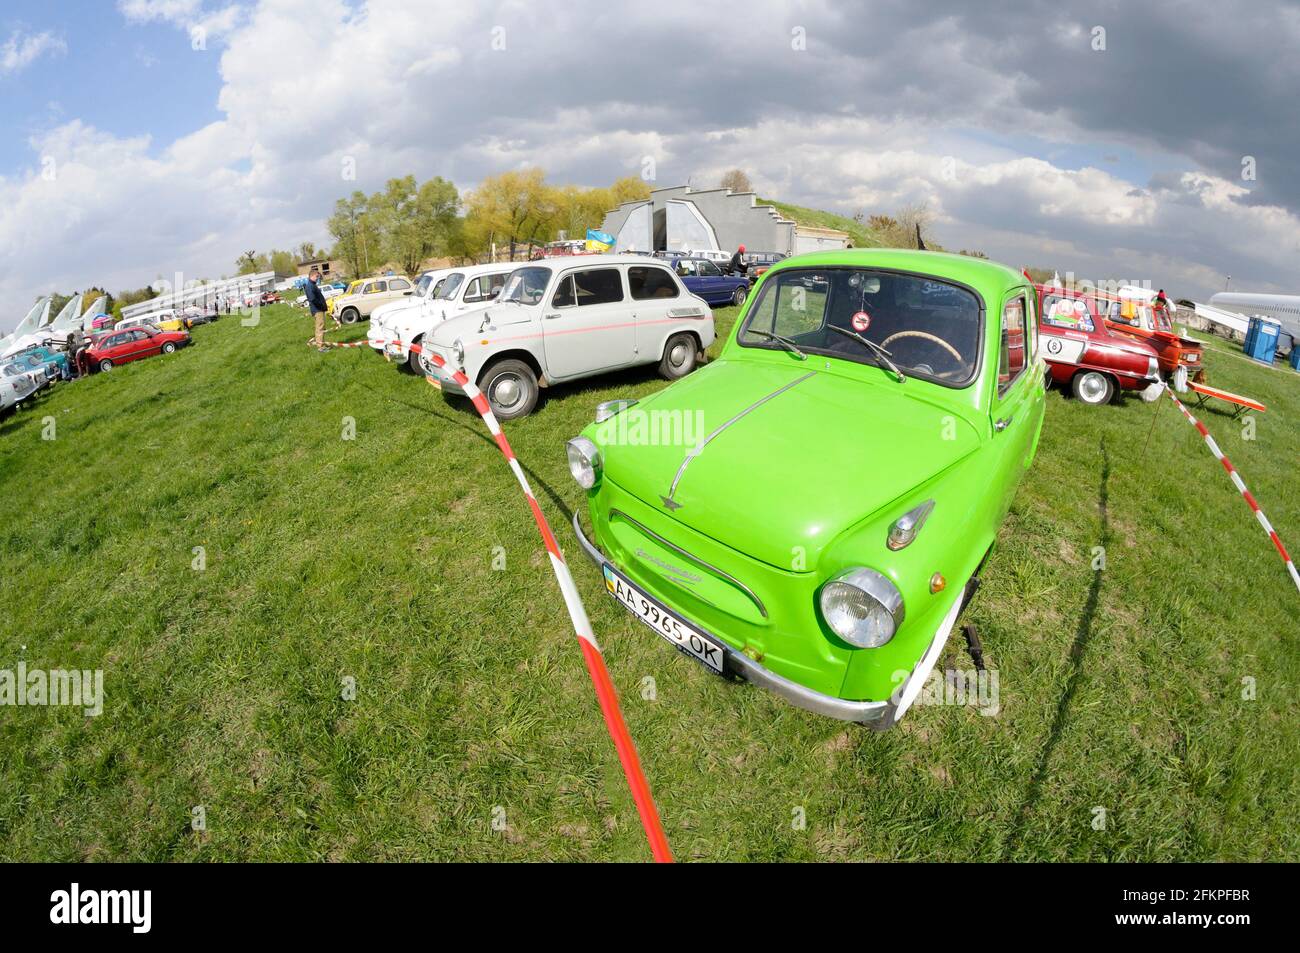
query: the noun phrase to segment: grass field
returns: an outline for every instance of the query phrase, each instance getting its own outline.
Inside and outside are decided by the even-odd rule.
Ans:
[[[476,415],[363,349],[316,354],[302,313],[275,305],[250,329],[232,317],[196,331],[196,347],[65,386],[1,424],[0,668],[103,668],[105,700],[98,718],[72,708],[0,707],[0,860],[644,860],[649,855],[542,548],[515,483]],[[916,707],[896,730],[880,735],[797,711],[754,687],[718,680],[667,646],[610,600],[567,529],[582,494],[568,475],[562,443],[589,420],[595,403],[663,387],[650,370],[605,377],[546,397],[535,415],[506,428],[571,562],[679,859],[1178,860],[1300,859],[1300,599],[1269,542],[1196,433],[1167,401],[1089,408],[1051,392],[1038,462],[1026,477],[970,611],[1000,685],[1000,713],[988,718],[969,707]],[[1212,383],[1265,401],[1252,441],[1225,414],[1205,413],[1206,422],[1292,550],[1300,550],[1300,374],[1257,367],[1216,343],[1207,358]],[[970,667],[963,649],[951,643],[941,664]],[[1094,546],[1105,546],[1106,569],[1092,570]],[[718,311],[720,333],[736,314]]]

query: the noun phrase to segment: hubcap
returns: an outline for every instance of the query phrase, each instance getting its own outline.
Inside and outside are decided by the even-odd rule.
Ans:
[[[1106,392],[1106,382],[1100,375],[1088,374],[1083,378],[1080,388],[1081,393],[1088,402],[1098,402]]]
[[[688,350],[686,346],[682,344],[678,344],[671,349],[669,356],[670,363],[677,367],[683,366],[687,358]]]
[[[510,408],[519,402],[522,390],[519,379],[513,376],[508,376],[499,379],[493,388],[493,402],[504,408]]]

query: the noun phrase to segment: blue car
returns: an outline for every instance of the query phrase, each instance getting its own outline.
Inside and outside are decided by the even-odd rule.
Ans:
[[[750,285],[747,275],[733,276],[724,274],[716,263],[705,258],[681,257],[672,261],[672,267],[690,292],[712,305],[742,305],[747,297]]]
[[[38,346],[27,350],[13,356],[13,360],[19,360],[33,367],[43,366],[48,370],[50,379],[66,379],[70,377],[68,370],[69,362],[67,352],[57,351],[45,346]]]
[[[41,387],[46,386],[63,377],[64,369],[52,356],[45,356],[51,353],[45,348],[34,348],[12,355],[7,361],[17,364],[33,374]]]

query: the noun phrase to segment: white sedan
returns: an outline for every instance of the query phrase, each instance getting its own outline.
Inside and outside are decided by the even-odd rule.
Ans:
[[[20,403],[38,391],[45,381],[45,371],[38,372],[24,363],[15,361],[4,364],[0,369],[0,410],[6,410]]]
[[[390,358],[404,362],[415,372],[420,373],[419,356],[410,350],[412,344],[419,343],[440,323],[470,309],[479,308],[495,299],[510,274],[519,266],[510,262],[460,267],[441,272],[427,295],[409,302],[409,307],[390,310],[385,305],[378,327],[372,319],[369,339],[371,346],[384,351]]]
[[[667,265],[644,256],[629,254],[550,259],[516,269],[494,304],[442,322],[425,339],[425,349],[435,351],[451,367],[463,371],[487,397],[496,416],[504,421],[531,413],[537,401],[540,388],[626,367],[657,363],[661,374],[672,381],[691,372],[715,338],[714,318],[708,305],[689,291]],[[447,393],[463,393],[449,373],[422,358],[423,368]]]

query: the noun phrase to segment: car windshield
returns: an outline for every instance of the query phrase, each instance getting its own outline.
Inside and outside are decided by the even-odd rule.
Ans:
[[[422,297],[427,296],[430,288],[433,284],[435,280],[435,275],[427,273],[420,276],[415,287],[415,295]]]
[[[1056,327],[1089,331],[1094,331],[1094,325],[1087,303],[1081,298],[1056,295],[1049,295],[1044,298],[1042,309],[1044,323]]]
[[[974,377],[981,324],[981,306],[976,294],[942,280],[915,275],[846,267],[842,268],[793,268],[769,274],[759,297],[750,309],[738,337],[741,346],[776,350],[785,346],[773,334],[795,344],[802,351],[863,363],[889,366],[870,344],[883,348],[892,362],[911,376],[916,376],[949,386],[966,386]]]
[[[510,302],[533,305],[541,301],[552,274],[551,268],[533,266],[518,269],[510,274],[498,298],[498,303]]]
[[[457,272],[448,276],[442,286],[436,294],[436,298],[443,300],[454,298],[457,292],[465,280],[465,274]]]

